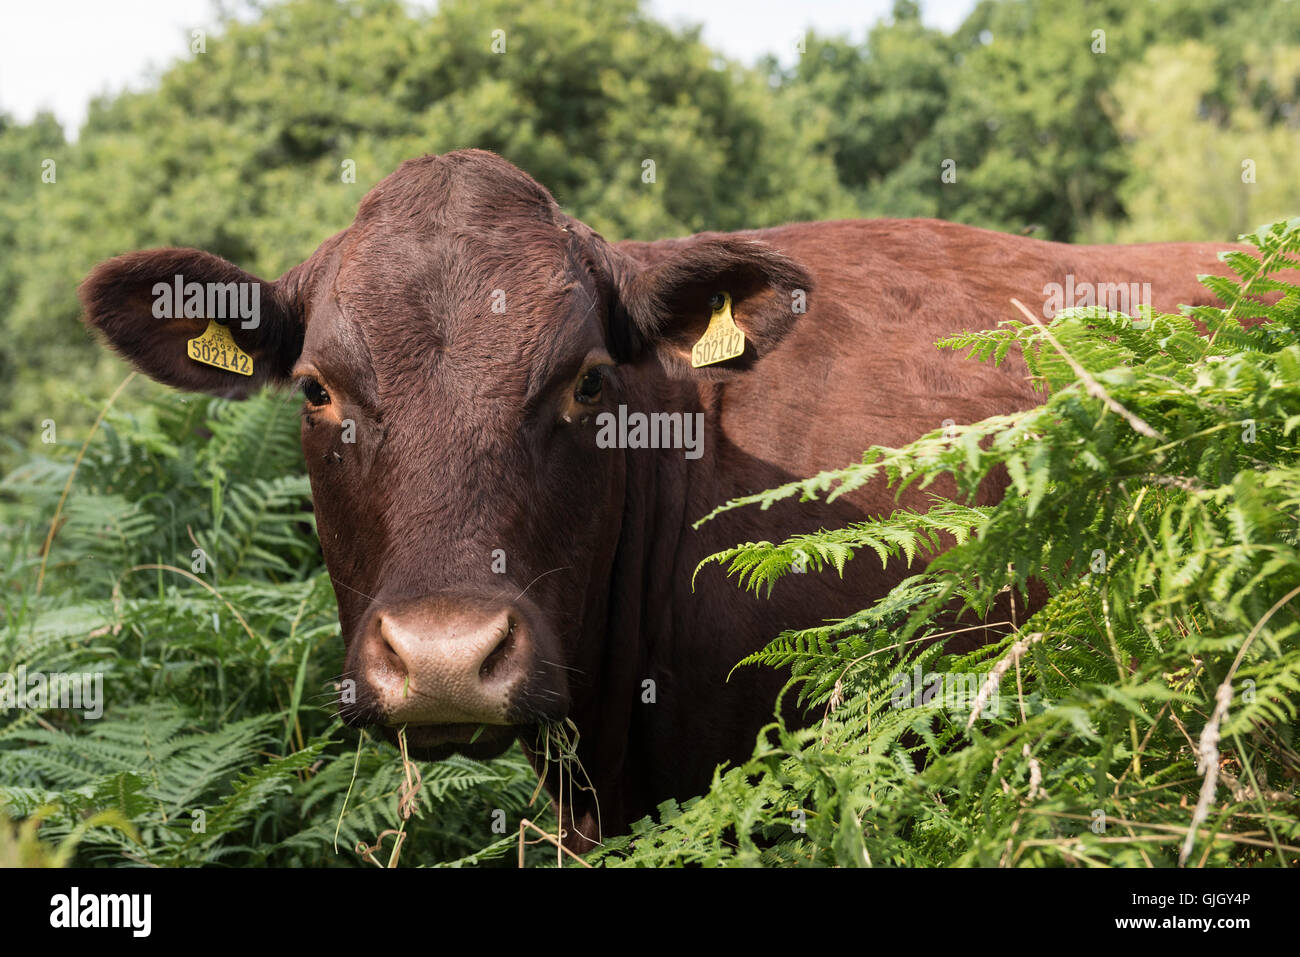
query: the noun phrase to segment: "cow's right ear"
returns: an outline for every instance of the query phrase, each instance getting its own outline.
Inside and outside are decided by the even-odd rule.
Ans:
[[[86,324],[101,333],[111,347],[139,370],[157,381],[180,389],[242,399],[267,382],[286,381],[303,345],[304,323],[292,295],[278,283],[266,283],[216,255],[192,249],[167,248],[135,252],[106,261],[96,267],[79,288]],[[218,351],[223,339],[208,341],[205,334],[212,319],[225,320],[212,331],[222,338],[226,332],[247,358],[247,362],[233,349]],[[212,365],[192,357],[189,341],[202,337],[194,352],[227,366]],[[237,371],[251,365],[251,375]]]

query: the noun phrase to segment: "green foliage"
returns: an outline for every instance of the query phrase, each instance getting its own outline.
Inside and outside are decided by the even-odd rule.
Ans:
[[[1256,41],[1241,51],[1240,58],[1225,56],[1218,39],[1153,45],[1142,59],[1114,82],[1109,112],[1126,143],[1121,158],[1128,171],[1120,191],[1128,219],[1122,223],[1094,223],[1087,232],[1101,239],[1139,242],[1157,237],[1173,240],[1199,240],[1220,235],[1226,225],[1235,233],[1293,212],[1300,203],[1300,186],[1289,173],[1297,141],[1296,91],[1300,88],[1300,45]],[[1194,150],[1179,149],[1190,137],[1196,143]]]
[[[1295,66],[1300,43],[1300,11],[1288,4],[1202,0],[1173,4],[1134,4],[1111,0],[983,0],[952,35],[924,27],[910,2],[897,3],[891,20],[871,26],[863,41],[811,34],[795,66],[765,64],[788,109],[820,118],[840,181],[852,194],[861,216],[934,216],[1063,241],[1088,236],[1136,241],[1228,239],[1263,218],[1291,213],[1297,194],[1286,160],[1294,150],[1297,120]],[[1258,162],[1257,182],[1243,185],[1241,163],[1247,157]],[[946,160],[956,180],[940,177]]]
[[[902,509],[888,518],[772,543],[752,543],[715,555],[746,587],[760,592],[804,560],[830,574],[863,548],[905,562],[935,551],[937,529],[959,540],[877,604],[837,623],[782,635],[742,665],[791,668],[793,693],[815,718],[804,730],[776,721],[763,731],[748,762],[718,772],[707,796],[668,806],[601,850],[605,864],[822,865],[1166,865],[1295,864],[1300,860],[1300,759],[1294,740],[1300,689],[1300,288],[1286,271],[1300,267],[1300,219],[1245,236],[1260,252],[1225,256],[1236,278],[1209,282],[1225,305],[1191,310],[1209,334],[1200,335],[1188,316],[1123,317],[1094,309],[1067,311],[1050,324],[1008,322],[996,331],[961,334],[941,344],[985,360],[1018,351],[1052,394],[1039,408],[920,438],[902,449],[871,448],[859,464],[728,503],[722,509],[841,494],[882,473],[898,489],[949,474],[967,496],[995,469],[1005,468],[1012,484],[1002,503],[985,509],[940,500],[924,515]],[[1050,597],[1026,620],[1005,622],[999,643],[967,654],[946,650],[954,606],[982,615],[1008,589],[1025,597],[1030,577],[1044,582]],[[1240,320],[1267,315],[1267,326]]]
[[[398,828],[406,775],[396,750],[344,728],[334,715],[332,678],[342,670],[335,603],[318,551],[298,438],[296,402],[270,392],[243,403],[179,396],[121,403],[132,411],[110,410],[76,467],[77,446],[59,445],[47,456],[34,456],[0,482],[0,520],[8,546],[3,573],[5,616],[0,631],[0,671],[103,673],[103,717],[95,719],[67,709],[35,707],[0,710],[0,812],[23,821],[15,835],[0,829],[0,851],[34,863],[313,866],[361,863],[358,847],[375,847],[383,831]],[[548,822],[547,808],[529,805],[536,777],[520,752],[487,763],[460,758],[421,766],[400,862],[422,864],[500,861],[510,849],[492,827],[494,811],[511,828],[524,816]],[[59,516],[48,563],[42,555],[49,520]]]

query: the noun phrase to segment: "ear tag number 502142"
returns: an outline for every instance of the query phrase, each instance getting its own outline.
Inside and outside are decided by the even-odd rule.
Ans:
[[[253,376],[253,358],[235,343],[228,327],[213,320],[209,320],[208,326],[202,334],[195,338],[187,340],[187,354],[194,361],[246,376]]]
[[[723,292],[717,295],[711,303],[713,310],[708,326],[703,335],[692,349],[692,366],[698,368],[737,357],[744,352],[745,344],[744,334],[734,321],[731,309],[732,300],[729,293]]]

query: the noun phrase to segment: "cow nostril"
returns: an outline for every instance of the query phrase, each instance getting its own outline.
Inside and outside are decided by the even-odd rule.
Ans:
[[[495,672],[507,661],[516,645],[517,631],[517,624],[513,616],[508,616],[505,629],[495,647],[484,660],[479,670],[479,678],[484,681],[490,680]]]
[[[382,622],[379,630],[377,646],[375,653],[378,660],[377,664],[384,670],[405,677],[408,671],[407,666],[391,640],[386,622]]]

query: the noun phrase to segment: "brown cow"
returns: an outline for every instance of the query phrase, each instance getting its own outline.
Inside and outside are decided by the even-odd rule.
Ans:
[[[836,525],[896,508],[894,494],[876,485],[838,502],[731,512],[693,532],[690,524],[722,501],[851,462],[870,444],[899,445],[950,420],[961,424],[1034,404],[1021,363],[997,369],[935,349],[935,339],[1009,318],[1011,296],[1043,307],[1049,285],[1150,283],[1156,309],[1211,301],[1195,274],[1219,270],[1218,245],[1069,246],[928,220],[842,221],[652,242],[609,243],[560,209],[545,188],[495,154],[471,150],[408,161],[365,196],[354,223],[274,283],[264,283],[216,256],[186,248],[135,252],[101,264],[81,287],[87,322],[142,371],[177,388],[240,397],[265,383],[300,382],[305,396],[301,433],[324,555],[334,584],[356,701],[343,700],[350,722],[405,728],[419,756],[496,755],[518,738],[532,750],[543,724],[569,717],[580,734],[578,753],[597,797],[574,788],[564,809],[571,847],[587,848],[600,832],[617,833],[665,798],[703,791],[716,764],[748,754],[783,677],[767,669],[743,669],[726,681],[731,666],[783,630],[846,614],[882,596],[907,570],[862,559],[845,578],[810,574],[780,582],[768,600],[747,595],[712,566],[690,585],[698,561],[728,545]],[[226,327],[251,364],[250,376],[192,359],[185,343],[205,330],[210,307],[158,309],[175,279],[258,291],[257,323],[230,320]],[[723,293],[745,338],[742,355],[695,370],[689,359]],[[675,413],[677,448],[645,448],[613,427],[638,413]]]

